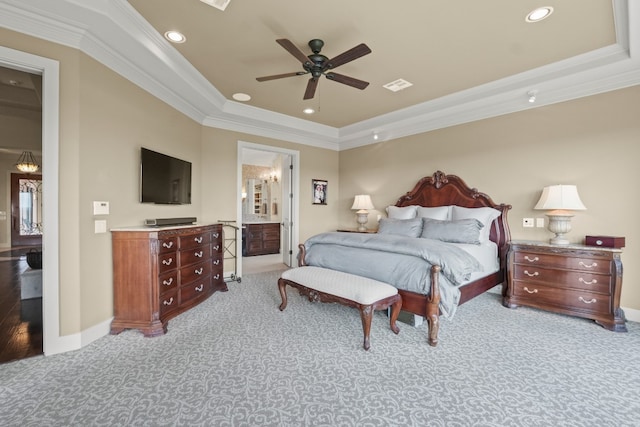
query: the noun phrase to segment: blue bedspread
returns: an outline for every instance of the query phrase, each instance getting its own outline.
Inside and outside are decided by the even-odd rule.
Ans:
[[[473,256],[452,244],[430,239],[414,238],[387,234],[345,233],[334,232],[319,234],[310,238],[305,242],[306,264],[341,271],[366,277],[388,283],[399,289],[425,294],[430,293],[430,272],[432,264],[441,266],[440,282],[441,296],[440,308],[443,315],[448,318],[453,317],[460,298],[459,285],[468,279],[473,272],[482,271],[482,267]]]

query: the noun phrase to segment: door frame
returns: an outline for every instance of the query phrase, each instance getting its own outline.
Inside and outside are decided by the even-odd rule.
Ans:
[[[43,349],[45,356],[81,348],[81,339],[78,333],[67,337],[60,336],[59,281],[59,181],[58,177],[59,171],[59,61],[0,46],[0,66],[42,75],[42,178],[47,187],[43,193],[43,223],[46,229],[42,239],[43,257]]]
[[[276,153],[291,156],[293,168],[291,176],[292,210],[291,222],[293,223],[291,230],[291,250],[295,252],[293,253],[292,260],[299,243],[299,187],[300,173],[299,169],[300,159],[300,152],[296,150],[292,150],[278,147],[242,141],[238,141],[237,148],[237,176],[236,199],[236,222],[241,228],[242,222],[242,181],[243,149],[249,149]],[[240,252],[236,259],[237,273],[239,277],[242,273],[242,257]]]

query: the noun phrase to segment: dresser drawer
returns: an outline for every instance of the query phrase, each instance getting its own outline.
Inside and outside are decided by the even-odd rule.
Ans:
[[[604,274],[594,274],[590,272],[583,271],[563,270],[536,266],[514,265],[513,278],[516,280],[524,281],[529,283],[542,284],[564,288],[579,289],[608,294],[611,292],[611,276]]]
[[[160,298],[160,305],[159,303],[160,315],[161,317],[166,314],[178,308],[179,306],[178,293],[178,289],[174,289],[167,293],[163,294]]]
[[[592,292],[577,290],[570,290],[518,281],[513,281],[513,294],[525,303],[529,300],[534,305],[548,305],[551,307],[560,307],[570,311],[585,313],[600,314],[610,314],[611,299],[609,295],[605,295]]]
[[[189,249],[201,246],[210,243],[211,239],[211,234],[208,232],[202,232],[204,233],[195,234],[184,236],[180,236],[180,249],[182,250]]]
[[[177,268],[177,252],[172,252],[164,254],[160,254],[158,258],[159,271],[161,275],[162,274],[169,271]]]
[[[166,293],[171,290],[176,288],[178,284],[178,274],[177,270],[172,270],[174,271],[160,275],[159,280],[160,294],[162,295]]]
[[[223,264],[223,256],[221,252],[213,253],[211,262],[213,269],[220,268],[222,268]]]
[[[536,252],[519,251],[515,253],[515,258],[514,262],[517,264],[530,265],[538,265],[548,267],[554,267],[566,269],[579,270],[603,273],[610,273],[610,262],[605,259],[601,259],[585,257],[574,257],[535,253]]]
[[[209,294],[211,289],[211,281],[209,275],[197,281],[187,285],[181,287],[180,290],[181,304],[202,296]]]
[[[205,261],[200,263],[181,268],[180,275],[181,285],[187,284],[197,280],[199,280],[203,277],[210,275],[211,271],[211,262]]]
[[[180,265],[181,267],[196,263],[198,263],[211,258],[211,248],[208,244],[205,246],[201,246],[188,249],[180,251]]]
[[[178,238],[175,236],[171,237],[166,237],[159,240],[158,244],[159,248],[158,249],[159,253],[175,252],[177,250],[178,244]]]
[[[215,256],[216,253],[222,253],[223,251],[222,241],[216,241],[215,240],[211,243],[211,247],[212,253]]]

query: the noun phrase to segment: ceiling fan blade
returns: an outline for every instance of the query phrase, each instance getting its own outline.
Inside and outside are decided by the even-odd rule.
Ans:
[[[279,44],[303,64],[310,63],[309,58],[288,39],[278,39],[275,41]]]
[[[311,78],[310,78],[303,98],[304,100],[311,99],[314,97],[315,93],[318,83],[319,79],[313,77]]]
[[[346,63],[354,60],[370,53],[371,53],[371,49],[365,44],[363,43],[358,45],[351,49],[346,51],[339,55],[327,61],[327,69],[335,68]]]
[[[294,72],[290,72],[292,73],[287,73],[283,74],[259,77],[255,79],[260,82],[266,81],[283,78],[296,76],[299,75],[305,74],[306,73]]]
[[[326,77],[331,80],[347,85],[354,87],[361,90],[365,89],[369,84],[369,82],[364,81],[347,76],[337,73],[331,72],[326,74]]]

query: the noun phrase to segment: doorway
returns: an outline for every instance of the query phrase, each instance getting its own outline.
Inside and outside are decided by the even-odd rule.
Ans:
[[[294,266],[296,261],[299,230],[298,225],[299,151],[239,141],[238,145],[237,222],[241,228],[240,236],[247,237],[247,230],[254,230],[259,226],[272,228],[274,224],[278,224],[280,232],[279,252],[252,256],[238,256],[238,270],[242,271],[243,262],[247,265],[246,273],[264,272]],[[241,244],[247,244],[244,237]],[[253,235],[248,240],[255,239]]]
[[[59,151],[59,61],[0,46],[0,66],[41,76],[42,80],[41,89],[42,130],[41,135],[42,157],[42,179],[46,184],[46,190],[43,194],[42,222],[46,230],[42,237],[42,269],[44,273],[42,279],[42,318],[43,324],[42,337],[44,354],[48,355],[76,349],[81,347],[80,337],[72,336],[61,336],[60,331],[59,286],[59,213],[58,159]]]

